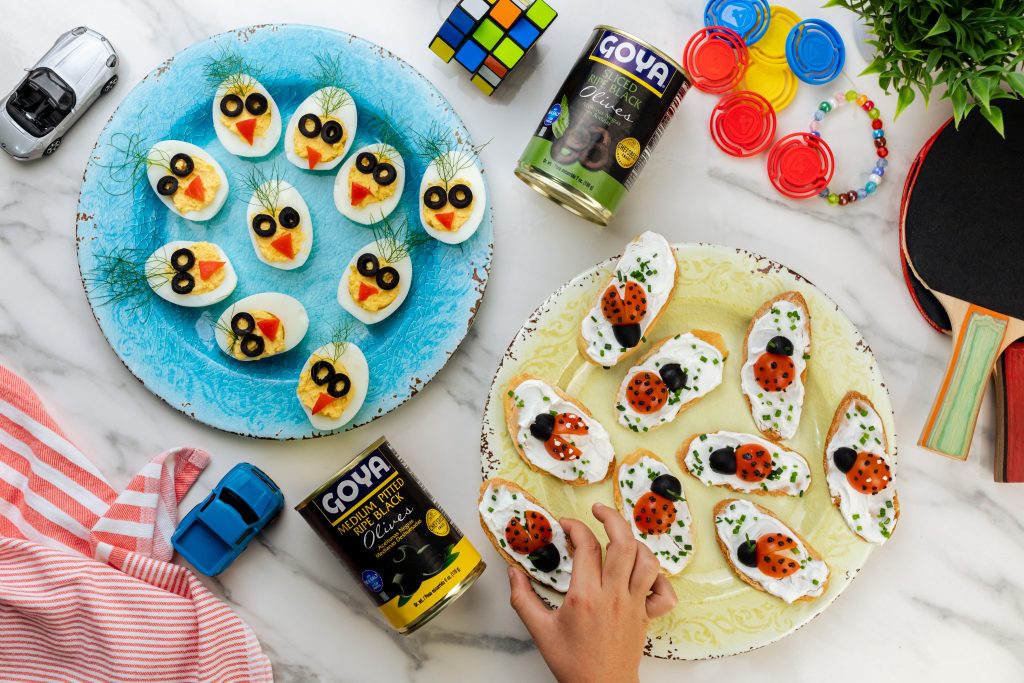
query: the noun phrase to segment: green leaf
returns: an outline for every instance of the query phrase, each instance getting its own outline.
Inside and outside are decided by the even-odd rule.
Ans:
[[[894,120],[899,117],[902,111],[908,107],[915,100],[915,92],[909,85],[903,85],[899,89],[897,104]]]
[[[1002,110],[995,106],[993,106],[988,109],[982,108],[981,111],[982,116],[992,125],[1001,136],[1005,138],[1005,133],[1004,128]]]
[[[967,94],[963,88],[950,88],[949,95],[953,105],[954,122],[958,126],[960,122],[966,114],[968,106]]]
[[[1006,80],[1011,87],[1019,96],[1024,97],[1024,74],[1017,72],[1011,72],[1006,75]]]
[[[939,18],[924,37],[925,41],[933,36],[944,33],[950,29],[950,23],[945,14],[940,14]]]
[[[567,97],[563,95],[560,102],[561,111],[558,117],[552,125],[552,133],[557,138],[562,138],[569,125],[570,114]]]
[[[969,79],[968,84],[977,102],[984,110],[988,110],[991,96],[990,82],[983,76]]]
[[[865,75],[881,73],[885,70],[886,65],[884,60],[880,57],[876,57],[861,73],[860,75]]]

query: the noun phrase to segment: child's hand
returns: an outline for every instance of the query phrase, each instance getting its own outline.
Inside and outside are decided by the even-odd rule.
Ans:
[[[660,571],[660,565],[650,550],[635,540],[626,522],[615,509],[596,503],[592,512],[604,525],[610,541],[603,564],[598,539],[582,521],[567,518],[559,521],[575,546],[570,586],[561,609],[549,610],[534,592],[525,572],[510,567],[511,603],[534,639],[546,663],[560,683],[627,683],[638,680],[638,670],[649,621],[670,611],[677,601],[674,589]]]

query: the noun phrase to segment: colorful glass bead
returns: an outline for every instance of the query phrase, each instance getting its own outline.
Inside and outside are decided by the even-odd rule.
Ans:
[[[852,102],[856,100],[858,95],[857,95],[856,91],[851,89],[851,90],[846,91],[845,96],[845,100]]]
[[[880,147],[876,149],[876,153],[878,157],[882,158],[887,157],[888,153],[888,151],[887,147]]]
[[[827,200],[830,204],[835,205],[839,203],[839,198],[838,194],[834,193],[830,193]]]
[[[830,193],[829,187],[828,189],[827,187],[821,191],[818,196],[822,198],[826,198],[826,200]]]
[[[877,129],[872,131],[872,136],[876,139],[884,137],[885,133],[883,129]]]
[[[872,100],[868,100],[864,102],[861,106],[865,111],[869,111],[869,110],[874,108],[874,104]]]
[[[833,99],[837,104],[837,106],[841,106],[846,100],[846,95],[842,91],[838,91],[833,95]]]
[[[815,120],[810,123],[809,128],[812,133],[818,132],[820,128],[820,125],[819,120]]]
[[[847,200],[851,203],[857,201],[858,197],[857,193],[854,189],[846,193]]]
[[[858,199],[862,200],[866,198],[867,194],[866,190],[862,188],[863,189],[858,189],[857,192]]]
[[[884,176],[885,172],[885,168],[880,167],[876,166],[872,171],[873,174],[879,176]]]
[[[872,183],[873,183],[877,186],[882,180],[881,176],[873,173],[869,176],[868,180]]]
[[[877,119],[872,120],[871,125],[872,128],[878,130],[876,129],[881,129],[883,126],[883,122],[879,119],[875,118]]]
[[[887,159],[882,158],[884,159],[879,159],[876,164],[876,166],[883,169],[887,167],[888,163]]]
[[[887,143],[885,137],[881,137],[879,138],[874,140],[875,146],[881,148],[879,147],[883,147],[887,146]]]
[[[848,196],[844,193],[839,195],[838,196],[838,204],[845,207],[849,202]]]
[[[816,112],[815,110],[813,117],[815,121],[820,121],[824,120],[825,112],[821,110],[817,110]]]
[[[857,105],[862,107],[864,103],[868,101],[868,99],[866,95],[859,95],[856,100]]]
[[[864,190],[869,194],[874,193],[877,188],[877,184],[870,181],[865,184]]]
[[[878,119],[880,115],[880,111],[876,108],[870,108],[872,109],[868,110],[868,114],[871,119]]]
[[[822,101],[819,105],[819,110],[826,113],[832,111],[832,105],[827,101]]]

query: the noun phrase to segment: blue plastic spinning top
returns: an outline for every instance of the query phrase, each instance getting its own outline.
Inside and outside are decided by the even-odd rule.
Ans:
[[[705,27],[721,26],[731,29],[740,35],[748,46],[756,42],[764,35],[768,28],[770,15],[770,9],[767,0],[709,0],[705,8],[704,17]]]
[[[791,70],[800,80],[813,85],[825,84],[835,79],[842,70],[845,62],[845,46],[839,34],[831,24],[819,19],[807,19],[795,25],[789,32],[786,42],[786,57]]]

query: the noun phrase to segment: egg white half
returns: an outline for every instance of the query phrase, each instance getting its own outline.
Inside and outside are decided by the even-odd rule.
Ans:
[[[452,180],[462,179],[470,188],[473,193],[473,203],[471,213],[465,224],[455,231],[438,230],[427,223],[423,214],[423,196],[428,186],[436,184],[446,186],[439,173],[436,159],[429,164],[424,173],[419,190],[419,215],[421,224],[426,232],[434,238],[448,244],[456,244],[464,242],[474,235],[483,219],[486,208],[486,190],[482,175],[473,157],[464,159],[461,156],[452,163],[456,166],[468,164],[464,169],[459,171]],[[465,152],[451,151],[447,153],[449,158],[458,155],[469,156]]]
[[[495,540],[507,554],[523,567],[532,579],[563,593],[568,590],[572,571],[572,557],[568,550],[568,539],[556,516],[538,504],[528,499],[520,492],[492,482],[487,487],[481,497],[478,509],[481,519]],[[551,524],[552,532],[552,544],[559,550],[560,559],[559,566],[551,572],[542,572],[535,567],[526,555],[516,552],[505,540],[505,528],[514,515],[522,521],[527,511],[533,511],[543,514]]]
[[[266,311],[280,319],[285,337],[284,349],[274,356],[288,352],[303,339],[308,329],[308,317],[304,306],[294,298],[284,294],[275,292],[263,292],[246,297],[236,302],[223,311],[219,317],[214,332],[215,340],[222,351],[233,359],[245,362],[264,359],[262,358],[238,358],[231,352],[229,335],[232,317],[239,312]]]
[[[345,267],[340,279],[337,296],[340,305],[354,317],[364,323],[369,325],[381,322],[398,310],[406,298],[412,283],[413,271],[412,260],[408,255],[391,265],[399,272],[399,291],[394,301],[386,307],[377,311],[369,311],[361,307],[350,296],[349,289],[352,267],[356,265],[359,256],[365,253],[371,253],[379,258],[383,258],[379,245],[375,240],[359,249]]]
[[[352,97],[344,89],[331,86],[316,91],[306,98],[298,107],[291,118],[285,131],[285,138],[284,149],[286,157],[290,163],[305,170],[326,171],[334,169],[343,162],[356,136],[358,121],[357,108]],[[294,150],[296,135],[302,137],[298,130],[299,119],[306,114],[312,114],[323,117],[323,109],[319,101],[325,92],[331,89],[338,90],[348,95],[345,103],[336,111],[332,115],[340,121],[346,135],[346,140],[337,157],[329,162],[320,162],[313,169],[309,169],[308,160],[297,155]]]
[[[351,220],[364,225],[371,225],[380,221],[392,213],[399,203],[404,189],[406,171],[404,161],[396,149],[383,143],[375,143],[358,149],[351,153],[342,165],[335,179],[334,188],[334,201],[338,211]],[[364,207],[352,207],[348,180],[350,171],[354,166],[359,153],[368,152],[378,156],[382,154],[387,156],[396,169],[395,192],[383,201],[374,203]]]
[[[172,241],[160,247],[147,259],[144,268],[149,285],[158,296],[171,303],[185,307],[204,307],[220,302],[231,294],[237,285],[237,275],[227,255],[219,245],[211,243],[219,253],[219,260],[224,261],[224,280],[216,289],[200,294],[179,294],[173,291],[169,277],[164,276],[173,253],[179,248],[192,248],[196,241]]]
[[[156,143],[150,150],[147,158],[168,161],[176,154],[183,153],[195,158],[199,158],[213,167],[220,181],[220,185],[212,201],[200,210],[182,214],[175,206],[171,197],[160,195],[157,191],[157,184],[163,176],[173,175],[166,167],[147,163],[147,179],[155,195],[173,213],[187,220],[198,222],[206,221],[214,217],[224,205],[229,193],[229,185],[227,177],[222,167],[209,153],[193,144],[178,140],[166,140]]]
[[[218,87],[212,105],[212,114],[214,130],[220,142],[228,152],[240,157],[262,157],[273,151],[281,137],[281,115],[275,100],[262,84],[256,79],[250,76],[246,76],[250,90],[261,94],[267,98],[271,117],[268,129],[263,135],[255,138],[251,146],[240,136],[221,122],[220,100],[228,90],[227,80]]]
[[[323,346],[314,351],[304,364],[299,378],[309,373],[314,356],[338,357],[337,364],[344,366],[351,383],[351,395],[348,405],[337,419],[331,419],[322,415],[314,415],[308,407],[299,399],[300,404],[314,428],[321,430],[332,430],[340,428],[352,420],[363,404],[367,395],[369,379],[369,368],[364,355],[360,348],[351,342],[346,342],[338,355],[336,345],[332,343]]]
[[[266,211],[254,192],[248,203],[246,228],[256,255],[259,260],[268,265],[283,270],[291,270],[303,266],[310,254],[314,238],[313,223],[306,203],[296,188],[286,181],[278,180],[269,180],[263,186],[273,183],[278,183],[278,201],[275,209],[279,210],[284,207],[289,206],[295,209],[300,215],[300,223],[296,228],[288,229],[282,227],[278,224],[276,236],[284,231],[301,232],[304,237],[299,249],[292,261],[272,261],[267,259],[260,250],[251,224],[254,216]]]

